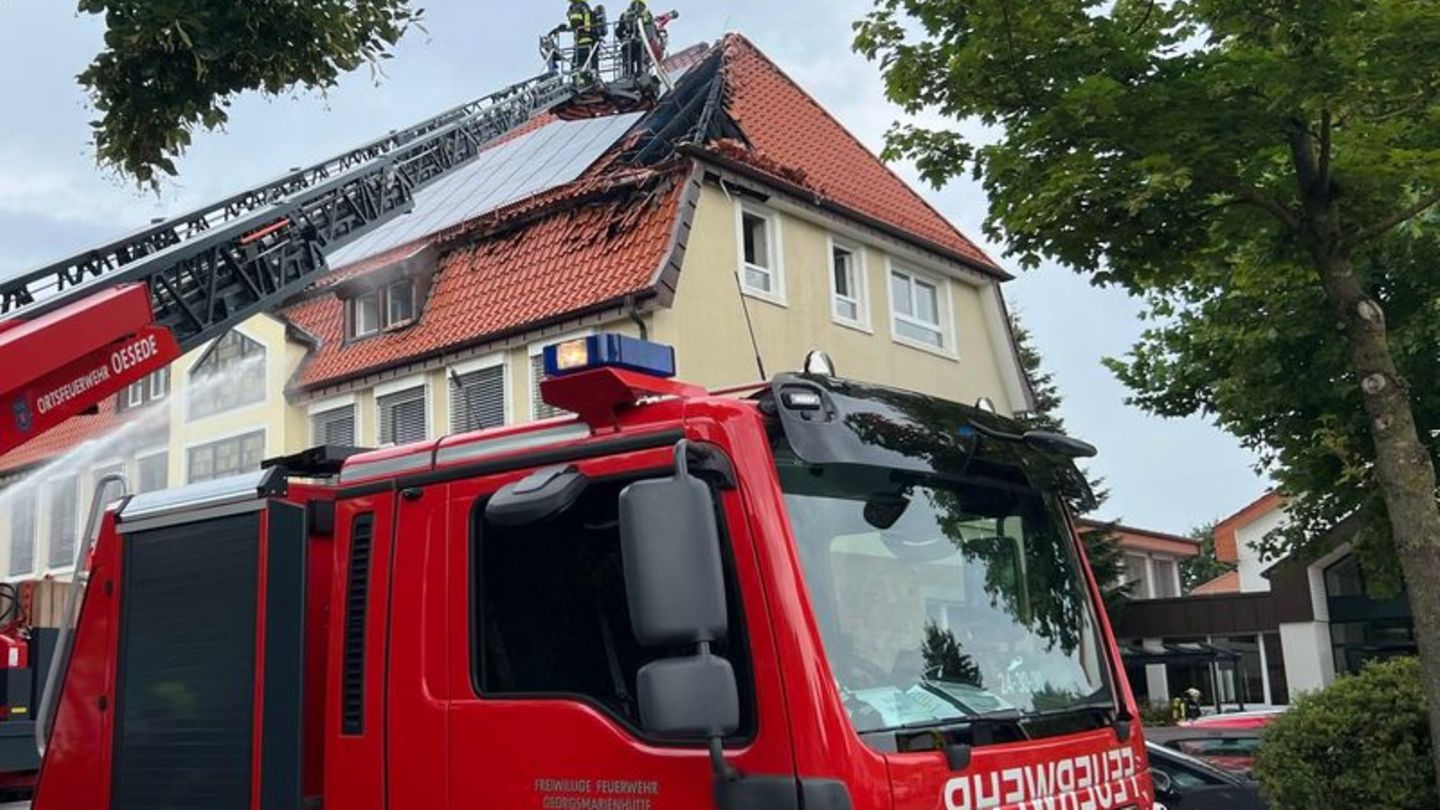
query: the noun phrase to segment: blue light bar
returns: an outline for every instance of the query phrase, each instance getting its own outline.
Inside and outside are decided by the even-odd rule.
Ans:
[[[546,346],[543,351],[545,373],[549,377],[558,377],[603,367],[619,368],[656,377],[671,378],[676,374],[674,347],[611,333],[602,333]]]

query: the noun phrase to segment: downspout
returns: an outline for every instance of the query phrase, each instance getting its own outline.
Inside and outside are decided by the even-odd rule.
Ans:
[[[628,293],[625,298],[625,304],[631,320],[637,325],[638,331],[638,337],[642,340],[648,340],[648,328],[639,310],[637,298],[634,293]]]

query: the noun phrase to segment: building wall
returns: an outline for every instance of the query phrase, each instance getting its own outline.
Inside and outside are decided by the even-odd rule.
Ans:
[[[1247,593],[1270,591],[1270,580],[1262,574],[1271,564],[1261,559],[1260,544],[1268,533],[1283,526],[1287,520],[1283,507],[1279,506],[1263,513],[1247,524],[1236,528],[1237,550],[1238,557],[1237,568],[1240,578],[1241,591]]]
[[[1007,414],[1026,407],[1003,377],[1002,358],[1013,366],[1007,336],[996,327],[1002,324],[994,281],[981,280],[936,263],[901,255],[897,247],[834,222],[828,228],[789,209],[756,205],[757,210],[773,215],[778,225],[783,295],[765,297],[748,293],[742,298],[737,283],[741,260],[738,212],[744,203],[707,183],[699,201],[673,307],[654,316],[653,338],[677,346],[681,378],[715,389],[761,379],[745,318],[748,310],[767,375],[799,369],[806,353],[814,348],[829,352],[841,376],[893,385],[967,403],[985,395]],[[895,336],[891,322],[889,268],[911,268],[938,282],[953,344],[944,350],[924,348]],[[859,326],[841,323],[833,314],[831,292],[831,243],[837,237],[862,255],[864,316]]]

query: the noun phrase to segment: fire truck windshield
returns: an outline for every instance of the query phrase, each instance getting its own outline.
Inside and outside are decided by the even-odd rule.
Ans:
[[[777,462],[792,527],[827,654],[853,724],[860,733],[955,722],[983,715],[1049,716],[1072,709],[1115,705],[1097,623],[1066,520],[1054,497],[1024,485],[979,478],[950,479],[939,475],[857,464],[812,464],[779,452]]]

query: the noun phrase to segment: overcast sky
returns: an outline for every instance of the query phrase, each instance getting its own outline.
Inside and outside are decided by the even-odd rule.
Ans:
[[[427,9],[428,31],[408,37],[378,82],[363,69],[326,96],[306,92],[282,99],[242,98],[234,105],[227,132],[200,135],[161,197],[140,192],[95,168],[89,149],[87,123],[94,116],[74,79],[100,47],[100,20],[74,14],[74,0],[0,0],[0,275],[23,269],[270,177],[539,72],[536,38],[563,17],[565,1],[505,3],[469,0],[415,0]],[[1067,398],[1063,410],[1070,432],[1098,444],[1102,452],[1093,469],[1107,480],[1113,494],[1105,516],[1173,533],[1233,512],[1260,494],[1266,485],[1251,471],[1252,457],[1229,436],[1200,420],[1159,420],[1124,404],[1126,390],[1099,364],[1102,357],[1123,354],[1142,331],[1137,304],[1118,291],[1097,290],[1064,269],[1049,267],[1021,275],[1006,288],[1007,299],[1023,316]],[[746,34],[874,150],[898,113],[884,100],[877,69],[850,51],[850,24],[869,7],[865,0],[732,0],[726,3],[675,1],[683,17],[672,29],[677,47],[735,30]],[[966,234],[979,241],[987,203],[979,186],[967,181],[924,193]],[[625,0],[612,0],[613,15]],[[916,183],[908,166],[900,172]],[[987,245],[998,258],[1003,248]]]

